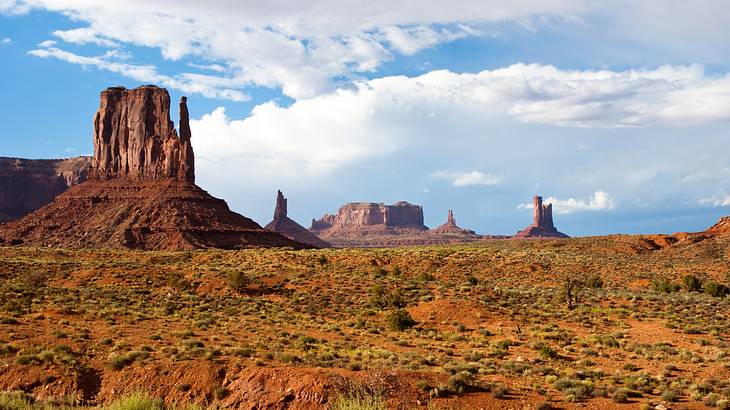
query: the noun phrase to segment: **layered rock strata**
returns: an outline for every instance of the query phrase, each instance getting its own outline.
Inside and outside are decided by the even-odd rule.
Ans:
[[[213,197],[194,183],[194,158],[185,96],[180,101],[180,137],[170,119],[170,98],[167,90],[153,86],[144,86],[131,91],[119,86],[102,91],[100,106],[94,118],[94,154],[87,181],[73,187],[56,197],[54,202],[21,219],[0,227],[0,243],[69,247],[121,247],[158,250],[171,250],[213,247],[231,249],[268,246],[282,246],[296,248],[310,247],[263,228],[252,220],[230,210],[224,201]]]
[[[65,159],[42,160],[0,157],[0,223],[20,218],[52,202],[55,197],[69,188],[82,182],[86,179],[91,159],[90,157],[80,157]]]

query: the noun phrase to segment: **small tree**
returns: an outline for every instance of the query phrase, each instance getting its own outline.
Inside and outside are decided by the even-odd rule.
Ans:
[[[585,281],[581,279],[573,277],[568,275],[569,276],[564,277],[560,295],[562,300],[565,302],[568,309],[571,310],[575,309],[580,302],[580,294],[582,290],[585,286]]]

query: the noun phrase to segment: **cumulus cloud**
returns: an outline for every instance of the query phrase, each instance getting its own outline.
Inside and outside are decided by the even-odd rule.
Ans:
[[[12,39],[7,37],[5,38],[0,39],[0,45],[5,45],[10,44],[12,43]]]
[[[509,129],[510,125],[539,123],[576,129],[591,127],[618,129],[676,125],[680,114],[684,124],[701,125],[730,119],[730,113],[722,108],[730,105],[730,83],[727,77],[706,76],[700,67],[666,67],[645,71],[563,71],[550,66],[517,64],[506,68],[471,74],[459,74],[448,71],[436,71],[415,77],[395,76],[357,82],[355,87],[296,101],[286,108],[272,101],[257,105],[245,119],[230,118],[222,107],[190,123],[195,135],[194,146],[203,171],[225,179],[230,167],[244,167],[259,180],[271,182],[314,180],[323,181],[340,170],[424,148],[430,153],[447,151],[459,145],[458,141],[472,141],[470,151],[485,150],[485,156],[491,152],[489,144],[504,144],[488,136],[496,130]],[[430,176],[450,181],[453,186],[495,185],[501,181],[503,170],[489,165],[497,173],[491,174],[476,170],[456,172],[450,162],[446,167]],[[556,200],[556,212],[583,209],[610,209],[614,202],[601,192],[589,200]],[[532,137],[532,145],[545,147],[545,153],[558,153],[547,138]],[[638,172],[648,177],[635,181],[643,184],[658,173],[650,168]],[[704,102],[693,107],[691,100],[679,98],[693,93]],[[139,67],[138,71],[150,76],[158,75],[152,68]],[[95,60],[80,60],[80,64],[101,64]],[[581,175],[591,175],[592,170],[587,170]]]
[[[603,191],[596,191],[593,196],[587,199],[573,199],[575,198],[562,199],[551,197],[543,200],[543,204],[552,204],[554,212],[558,214],[569,214],[580,211],[599,211],[612,210],[616,208],[615,200],[609,196],[609,194]],[[517,209],[533,209],[533,204],[524,203],[519,205]]]
[[[478,171],[465,172],[461,172],[442,170],[432,172],[431,177],[450,181],[453,186],[457,187],[480,186],[491,186],[499,184],[502,179],[498,176]]]

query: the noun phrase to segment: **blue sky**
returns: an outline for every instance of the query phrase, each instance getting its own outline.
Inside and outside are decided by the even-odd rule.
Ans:
[[[530,198],[538,193],[555,203],[557,228],[571,235],[702,230],[730,211],[730,59],[730,6],[722,0],[590,1],[573,0],[413,1],[311,1],[305,9],[290,0],[258,2],[131,0],[119,4],[90,0],[0,0],[0,87],[3,91],[0,155],[36,158],[77,156],[91,152],[91,123],[101,89],[115,85],[134,87],[151,82],[168,88],[174,99],[188,95],[199,185],[227,201],[232,208],[264,224],[271,219],[276,188],[288,195],[290,215],[304,225],[347,202],[407,200],[424,206],[427,226],[442,224],[448,209],[454,209],[459,224],[482,233],[511,234],[531,222]]]

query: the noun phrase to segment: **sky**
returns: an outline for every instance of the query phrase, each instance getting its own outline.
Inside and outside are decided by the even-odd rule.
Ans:
[[[571,236],[623,233],[662,233],[703,230],[730,211],[730,5],[726,0],[401,0],[318,0],[300,1],[194,0],[0,0],[0,156],[55,159],[92,153],[92,118],[98,106],[98,93],[109,86],[155,84],[169,89],[173,101],[188,96],[198,185],[227,201],[232,209],[265,224],[271,221],[277,188],[289,198],[289,216],[305,225],[349,202],[394,202],[403,200],[424,206],[425,224],[433,228],[446,220],[447,210],[453,209],[459,225],[486,234],[512,234],[532,223],[531,197],[539,194],[554,205],[556,227]]]

